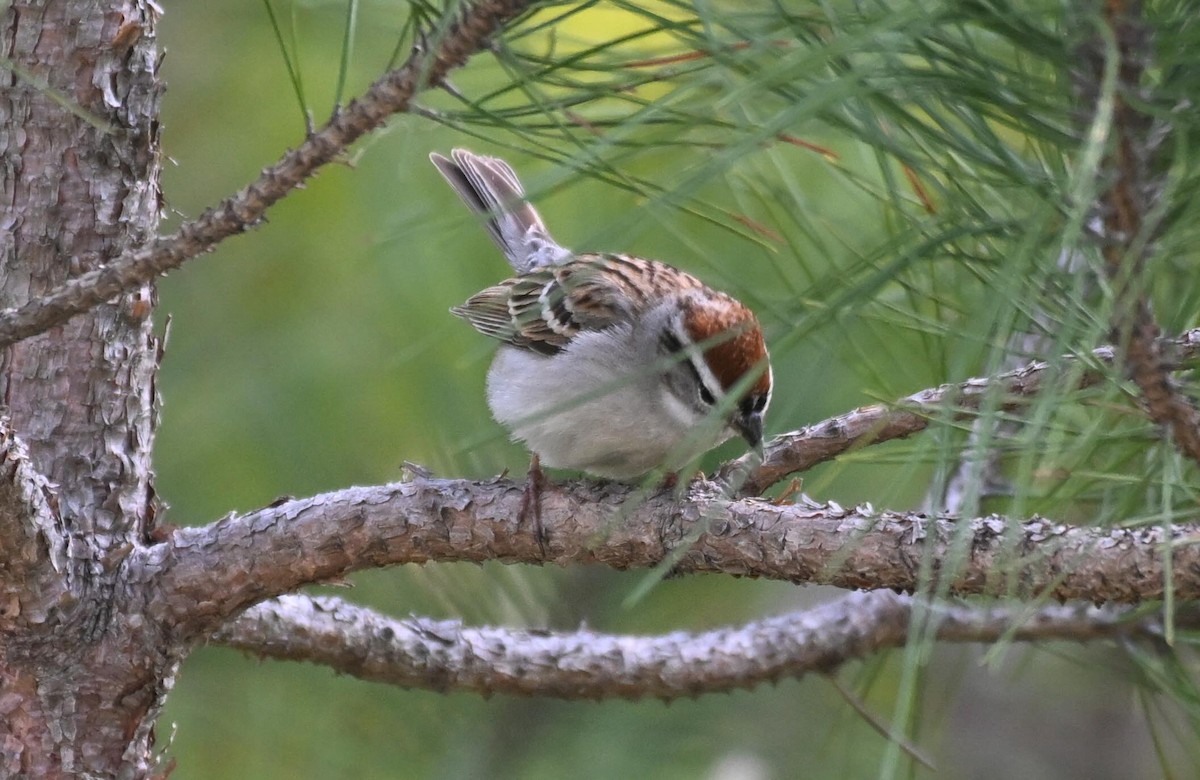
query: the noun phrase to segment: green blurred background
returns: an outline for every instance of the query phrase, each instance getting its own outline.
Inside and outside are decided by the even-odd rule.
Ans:
[[[161,284],[160,324],[170,317],[170,337],[160,383],[164,404],[156,454],[159,491],[170,504],[169,522],[197,525],[277,498],[395,480],[405,460],[446,476],[481,477],[525,469],[527,458],[489,418],[482,383],[494,347],[446,310],[507,273],[503,260],[428,163],[427,154],[460,145],[506,156],[525,177],[555,235],[568,246],[633,252],[675,263],[748,301],[762,314],[774,352],[776,390],[768,431],[786,431],[876,399],[894,397],[979,371],[982,324],[966,317],[931,361],[922,333],[894,329],[885,317],[821,319],[819,303],[841,267],[890,228],[883,204],[835,181],[825,156],[792,145],[773,148],[702,184],[694,195],[778,233],[781,211],[802,210],[825,239],[790,231],[788,244],[761,238],[768,233],[731,229],[500,145],[521,141],[466,137],[418,116],[401,116],[270,212],[268,223],[181,268]],[[866,777],[876,775],[886,744],[820,676],[695,701],[580,703],[406,691],[361,682],[306,665],[256,661],[220,648],[201,648],[185,662],[159,728],[159,741],[179,763],[172,778],[613,777],[713,778]],[[916,741],[948,778],[1147,777],[1157,766],[1119,656],[1098,650],[1012,648],[984,666],[972,648],[939,648],[923,682]],[[164,186],[172,226],[244,185],[304,136],[301,115],[264,8],[256,2],[170,3],[159,29],[165,59]],[[708,576],[664,582],[632,605],[626,601],[647,573],[432,564],[364,573],[337,594],[390,614],[461,618],[470,623],[654,633],[707,628],[801,608],[837,595],[820,589]],[[898,444],[808,473],[804,489],[821,499],[909,509],[920,504],[931,471]],[[297,26],[305,86],[319,123],[328,115],[340,54],[344,3],[276,4]],[[402,4],[365,3],[348,84],[353,95],[375,78],[393,48],[408,8]],[[671,188],[708,159],[709,150],[681,145],[624,160],[621,170]],[[885,721],[894,709],[898,661],[879,657],[839,673]],[[634,22],[627,15],[599,8],[556,31],[564,46],[615,36]],[[876,159],[815,127],[806,138],[840,153],[840,166],[878,177]],[[488,57],[480,57],[452,80],[467,95],[505,77]],[[764,200],[755,182],[787,168],[792,202]],[[659,56],[670,42],[646,40],[641,56]],[[982,286],[958,295],[986,309]],[[733,443],[711,456],[710,464],[739,452]],[[799,322],[804,339],[787,339]]]

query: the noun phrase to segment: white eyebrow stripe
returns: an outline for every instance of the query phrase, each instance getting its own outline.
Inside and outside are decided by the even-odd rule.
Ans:
[[[697,370],[703,383],[713,395],[714,399],[720,399],[724,397],[725,393],[724,389],[710,369],[702,353],[697,348],[689,358]]]
[[[671,323],[671,329],[681,345],[685,345],[684,350],[687,357],[701,383],[709,391],[713,398],[718,400],[724,397],[725,393],[723,388],[707,364],[703,352],[692,343],[690,336],[684,331],[682,321],[677,319]]]

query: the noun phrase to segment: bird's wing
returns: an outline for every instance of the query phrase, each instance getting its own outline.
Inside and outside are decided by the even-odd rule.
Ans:
[[[561,265],[540,268],[481,291],[451,311],[469,322],[482,333],[512,345],[543,354],[553,354],[564,348],[578,332],[603,329],[629,321],[638,313],[669,294],[703,286],[696,278],[665,264],[625,255],[588,254]]]

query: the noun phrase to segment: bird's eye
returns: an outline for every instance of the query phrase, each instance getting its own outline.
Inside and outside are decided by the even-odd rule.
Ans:
[[[701,382],[699,385],[699,392],[701,400],[706,404],[713,407],[716,403],[716,400],[711,391]]]

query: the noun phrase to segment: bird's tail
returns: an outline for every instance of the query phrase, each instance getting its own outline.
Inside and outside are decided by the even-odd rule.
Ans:
[[[454,149],[449,158],[434,152],[429,158],[470,209],[485,218],[485,227],[517,273],[526,273],[538,267],[557,264],[571,257],[573,253],[560,245],[551,237],[535,208],[525,198],[525,193],[515,172],[508,164],[499,158],[477,155],[465,149]]]

